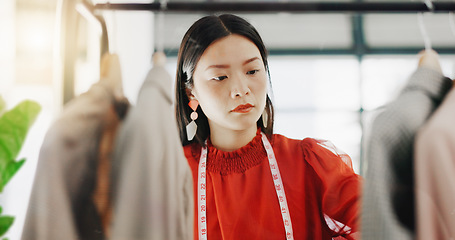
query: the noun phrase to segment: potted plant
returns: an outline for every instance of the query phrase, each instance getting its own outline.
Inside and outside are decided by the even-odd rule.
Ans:
[[[25,159],[16,160],[17,156],[19,153],[23,144],[28,131],[31,126],[34,122],[41,109],[40,105],[33,101],[27,100],[23,101],[9,111],[6,111],[6,104],[0,95],[0,192],[1,194],[5,186],[9,181],[21,167],[24,163]],[[2,216],[2,208],[0,205],[0,237],[4,236],[14,221],[14,216]]]

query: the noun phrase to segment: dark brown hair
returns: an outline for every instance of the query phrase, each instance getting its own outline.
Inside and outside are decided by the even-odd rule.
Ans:
[[[197,63],[204,52],[213,42],[220,39],[233,34],[237,34],[246,37],[256,45],[260,52],[270,84],[270,76],[267,58],[267,51],[259,34],[255,28],[248,22],[242,18],[231,14],[224,14],[219,16],[207,16],[200,19],[191,26],[184,36],[178,54],[178,63],[176,77],[176,117],[182,145],[186,145],[190,143],[187,139],[186,126],[191,120],[190,117],[192,110],[188,105],[189,100],[187,94],[188,89],[193,89],[193,76]],[[198,127],[195,138],[191,141],[196,141],[203,145],[210,133],[208,121],[206,116],[199,107],[197,111],[199,118],[195,121]],[[269,138],[273,133],[274,109],[269,95],[267,93],[266,102],[266,111],[268,116],[267,123],[267,127],[263,127],[262,115],[256,123]]]

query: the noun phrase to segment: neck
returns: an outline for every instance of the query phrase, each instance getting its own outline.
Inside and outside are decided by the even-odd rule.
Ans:
[[[255,125],[247,129],[243,130],[234,130],[228,129],[221,127],[213,127],[210,124],[210,136],[212,145],[216,148],[220,150],[228,152],[236,150],[248,144],[256,135],[257,130],[257,126]]]

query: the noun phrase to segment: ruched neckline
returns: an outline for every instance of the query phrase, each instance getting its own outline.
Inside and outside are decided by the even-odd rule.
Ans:
[[[208,149],[207,168],[208,171],[216,173],[220,173],[222,175],[227,175],[233,173],[242,173],[251,168],[258,165],[268,157],[262,143],[261,135],[261,131],[259,127],[256,134],[256,135],[248,144],[236,150],[228,152],[220,150],[214,147],[208,138],[207,145]]]

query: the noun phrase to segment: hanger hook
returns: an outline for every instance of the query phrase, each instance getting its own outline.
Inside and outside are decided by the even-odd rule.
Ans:
[[[427,7],[430,11],[434,11],[434,5],[432,1],[433,0],[424,0],[425,3]]]
[[[431,39],[430,39],[426,29],[425,27],[424,18],[424,14],[425,13],[421,12],[417,14],[418,19],[418,23],[420,31],[424,41],[425,46],[425,50],[429,50],[432,49]],[[432,11],[434,10],[434,6],[431,0],[424,0],[425,4],[427,5],[428,9]]]
[[[109,49],[109,53],[115,53],[115,52],[117,49],[117,45],[116,36],[117,38],[116,31],[116,11],[115,9],[111,9],[108,14],[107,16],[109,20],[109,24],[107,26],[107,30],[109,34],[108,40],[110,48]],[[111,5],[110,1],[107,1],[107,5]]]
[[[156,51],[160,52],[164,52],[164,13],[163,13],[167,8],[167,0],[160,0],[160,10],[162,10],[158,13],[157,24],[157,31],[154,32],[159,34],[158,35],[156,38],[157,43],[156,44]]]
[[[167,4],[168,0],[160,0],[160,10],[163,11],[167,10]]]

